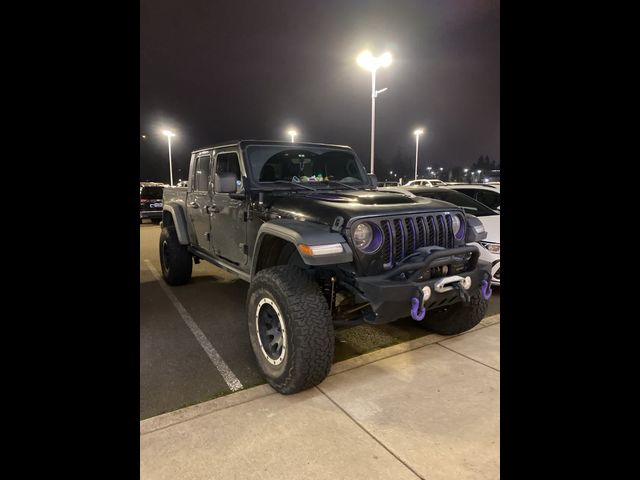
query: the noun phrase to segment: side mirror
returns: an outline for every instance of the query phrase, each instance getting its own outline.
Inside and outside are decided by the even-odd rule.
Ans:
[[[237,189],[237,177],[235,173],[231,172],[228,172],[220,174],[216,173],[214,176],[214,191],[217,193],[235,193]]]
[[[371,173],[369,173],[368,176],[370,180],[373,187],[377,187],[378,183],[378,180],[376,175]]]

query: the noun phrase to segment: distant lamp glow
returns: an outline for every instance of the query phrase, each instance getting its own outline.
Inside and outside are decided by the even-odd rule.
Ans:
[[[356,60],[359,66],[371,72],[372,76],[372,96],[371,133],[371,157],[370,161],[371,165],[371,173],[374,173],[374,169],[375,121],[375,100],[378,94],[387,90],[387,88],[376,90],[376,72],[378,68],[391,66],[392,56],[388,51],[375,58],[369,50],[365,50],[359,54]]]
[[[470,170],[467,168],[466,168],[464,169],[464,173],[466,173]]]
[[[170,183],[173,188],[172,164],[171,145],[171,137],[172,137],[176,135],[172,132],[168,130],[163,130],[162,133],[163,135],[167,136],[168,144],[169,157],[170,173]]]
[[[141,135],[142,138],[145,139],[148,137],[145,135]]]
[[[293,144],[295,140],[295,136],[297,135],[297,132],[295,130],[291,129],[292,130],[288,130],[287,133],[290,137],[291,135],[291,141]]]

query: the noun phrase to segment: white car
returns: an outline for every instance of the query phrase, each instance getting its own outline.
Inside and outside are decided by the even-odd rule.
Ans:
[[[405,187],[428,186],[426,187],[433,186],[443,186],[447,184],[441,180],[435,179],[415,179],[417,180],[412,180],[401,186]]]
[[[487,261],[492,264],[492,278],[491,285],[500,286],[500,213],[464,194],[456,191],[450,188],[430,187],[415,187],[407,190],[413,195],[437,199],[449,202],[462,208],[466,212],[479,218],[483,224],[487,233],[487,237],[479,242],[470,244],[478,246],[480,253],[480,259]]]
[[[446,187],[469,196],[472,198],[494,210],[500,210],[500,189],[499,185],[477,184],[465,184],[463,185],[450,185]]]

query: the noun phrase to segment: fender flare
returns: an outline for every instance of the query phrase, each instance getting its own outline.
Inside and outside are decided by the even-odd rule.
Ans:
[[[314,266],[344,263],[349,263],[353,261],[353,253],[345,238],[341,234],[329,230],[328,226],[288,219],[277,219],[264,223],[260,228],[257,235],[252,261],[251,276],[254,276],[262,241],[267,235],[282,239],[292,244],[297,248],[301,243],[309,246],[340,243],[343,247],[342,253],[324,255],[319,257],[301,256],[305,264]]]
[[[176,229],[178,240],[181,245],[189,245],[189,239],[186,218],[183,208],[179,204],[172,202],[163,206],[163,212],[168,211],[172,217],[174,225]]]

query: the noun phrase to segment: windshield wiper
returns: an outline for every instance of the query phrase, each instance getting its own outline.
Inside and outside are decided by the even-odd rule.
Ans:
[[[347,188],[355,190],[359,190],[359,189],[353,186],[334,180],[326,180],[326,182],[330,184],[333,183],[343,186],[347,187]]]
[[[271,182],[274,183],[284,183],[289,184],[307,189],[314,191],[318,190],[314,188],[309,186],[305,185],[288,180],[275,180]]]

